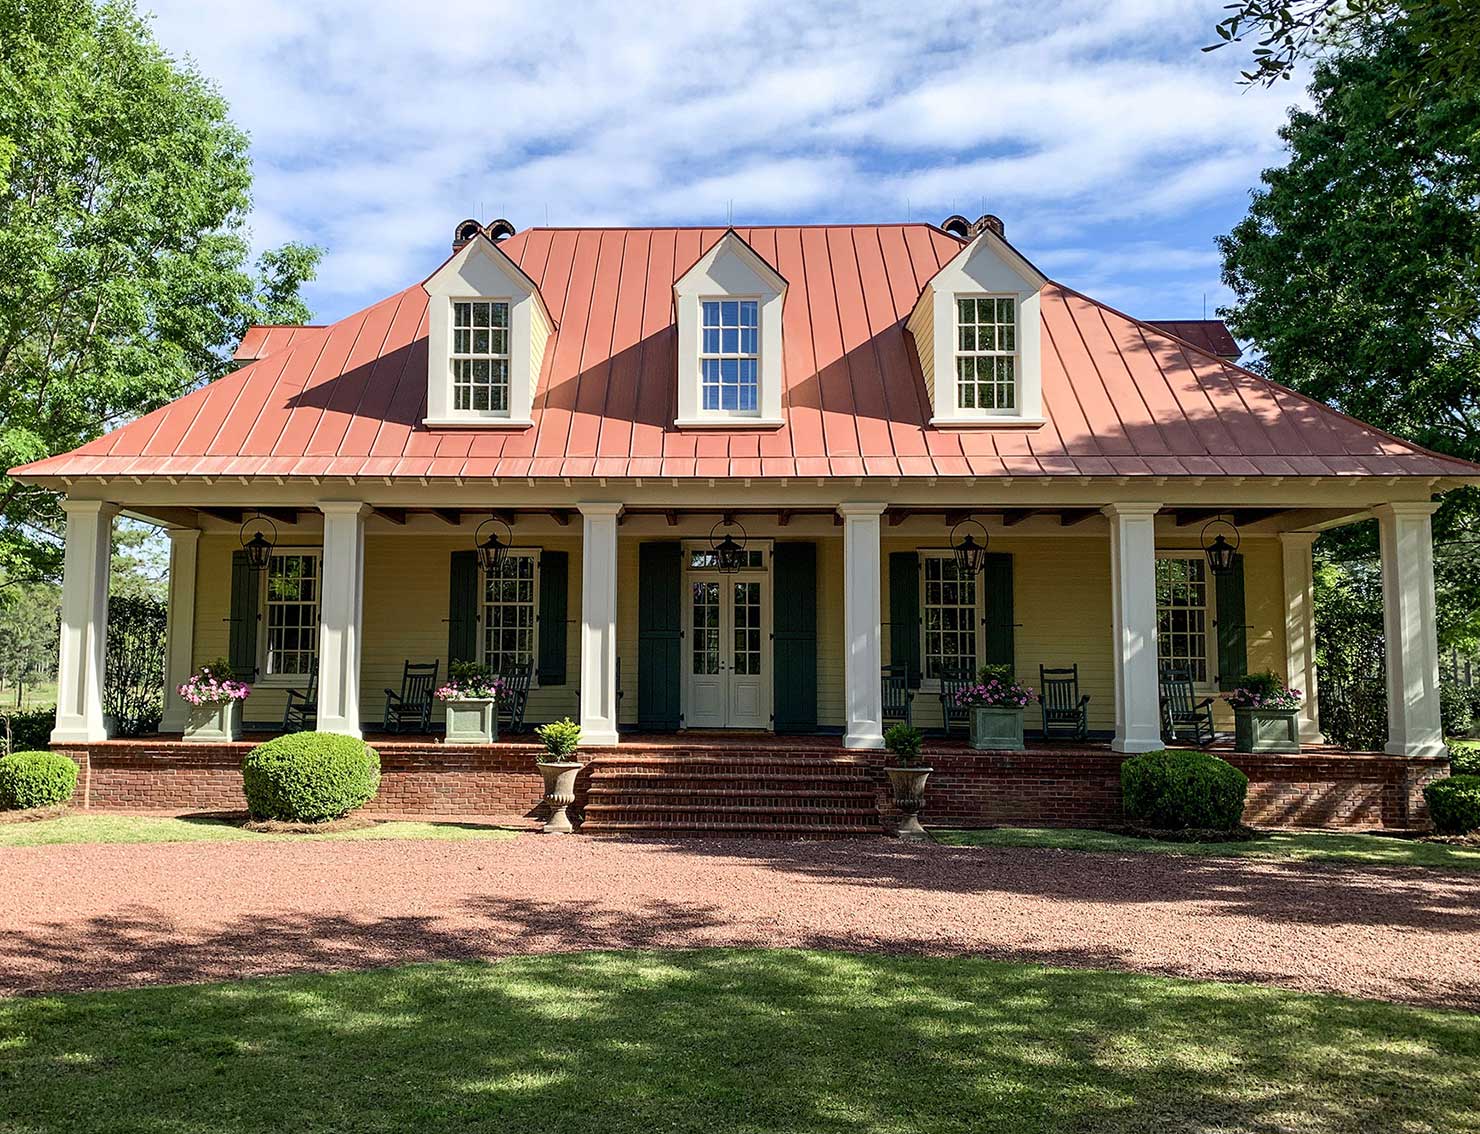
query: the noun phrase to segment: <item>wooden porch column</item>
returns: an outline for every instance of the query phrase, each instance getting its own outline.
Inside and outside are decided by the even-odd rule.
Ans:
[[[599,502],[578,505],[583,517],[580,718],[581,746],[607,746],[618,744],[616,672],[617,562],[617,520],[623,506],[619,503]]]
[[[1155,516],[1161,505],[1138,502],[1108,505],[1101,510],[1110,519],[1113,648],[1116,729],[1111,748],[1116,752],[1137,753],[1162,749],[1156,631],[1155,552]]]
[[[171,528],[166,532],[170,541],[164,706],[160,732],[182,733],[188,721],[188,707],[177,691],[178,686],[186,681],[192,671],[198,543],[199,529]]]
[[[116,507],[103,501],[66,499],[61,504],[67,518],[59,648],[56,721],[51,736],[52,742],[89,742],[107,739],[104,711],[103,690],[112,529]]]
[[[845,699],[847,716],[844,743],[847,748],[878,749],[884,746],[882,727],[880,518],[887,505],[880,503],[840,504],[837,510],[844,520]]]
[[[360,673],[361,665],[364,540],[364,518],[370,507],[358,501],[325,501],[317,504],[324,517],[323,556],[320,603],[318,730],[360,738]]]
[[[1431,516],[1438,506],[1430,502],[1408,502],[1379,505],[1373,509],[1379,524],[1384,612],[1389,738],[1385,751],[1392,755],[1417,757],[1438,756],[1445,752],[1440,705],[1438,653],[1436,629]]]
[[[1312,548],[1318,532],[1280,532],[1284,581],[1287,681],[1305,693],[1299,712],[1299,731],[1301,743],[1316,744],[1323,742],[1318,720],[1318,703]]]

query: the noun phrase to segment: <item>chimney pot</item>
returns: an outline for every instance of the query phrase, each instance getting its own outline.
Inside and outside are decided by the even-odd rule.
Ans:
[[[970,227],[970,235],[974,238],[984,231],[989,229],[999,237],[1005,238],[1005,227],[1003,221],[998,217],[992,214],[984,214],[975,221]]]
[[[482,230],[481,224],[474,219],[468,218],[456,225],[452,247],[454,252],[459,251],[475,238]]]
[[[969,239],[971,226],[965,217],[958,214],[953,214],[941,222],[940,228],[949,234],[964,240]]]

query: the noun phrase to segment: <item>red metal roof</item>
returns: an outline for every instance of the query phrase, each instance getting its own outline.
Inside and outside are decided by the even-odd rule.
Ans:
[[[783,315],[787,425],[769,432],[675,429],[676,338],[673,282],[723,235],[724,229],[529,229],[499,245],[537,284],[559,328],[547,348],[529,430],[425,429],[427,296],[418,284],[326,327],[294,329],[284,343],[253,343],[260,356],[239,370],[74,451],[15,470],[22,476],[171,475],[574,477],[1382,475],[1475,476],[1477,467],[1399,441],[1055,283],[1043,290],[1043,427],[1034,430],[934,429],[919,364],[904,323],[927,281],[962,248],[960,241],[929,225],[895,225],[739,228],[739,234],[789,282]]]
[[[1149,325],[1181,339],[1203,350],[1230,361],[1235,361],[1244,353],[1221,318],[1197,320],[1149,320]]]
[[[250,326],[233,354],[233,361],[240,362],[254,361],[290,346],[307,332],[322,330],[320,325],[286,325],[266,324]]]

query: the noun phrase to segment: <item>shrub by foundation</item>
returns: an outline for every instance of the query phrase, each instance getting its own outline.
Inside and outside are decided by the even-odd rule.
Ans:
[[[339,818],[370,801],[376,795],[380,772],[379,755],[361,740],[337,734],[306,732],[278,737],[254,748],[243,761],[243,785],[251,817],[255,820],[277,820],[287,822],[320,822]]]
[[[1225,761],[1203,752],[1173,750],[1148,753],[1125,760],[1121,767],[1123,799],[1127,820],[1137,825],[1164,830],[1201,829],[1223,832],[1240,828],[1248,782],[1247,776]]]
[[[48,751],[19,751],[0,758],[0,810],[28,809],[59,806],[70,801],[75,789],[78,772],[76,763],[68,757]]]

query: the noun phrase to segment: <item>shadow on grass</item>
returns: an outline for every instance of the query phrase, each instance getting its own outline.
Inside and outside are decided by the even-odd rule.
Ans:
[[[970,959],[887,958],[823,953],[715,951],[571,955],[65,997],[0,1002],[0,1121],[33,1132],[150,1131],[257,1132],[538,1130],[551,1131],[811,1132],[937,1130],[1037,1132],[1475,1130],[1480,1090],[1470,1071],[1480,1050],[1480,1017],[1259,989],[1095,972],[1065,972]]]

